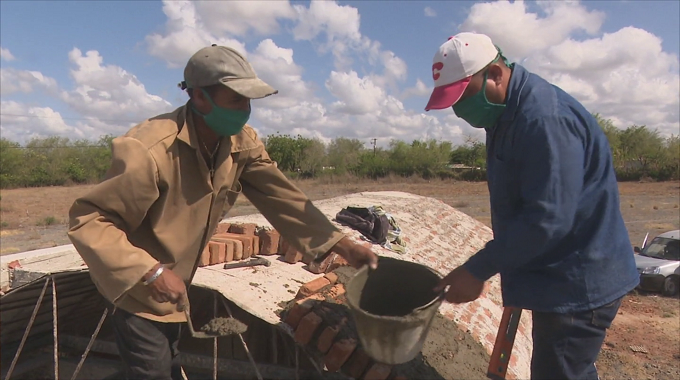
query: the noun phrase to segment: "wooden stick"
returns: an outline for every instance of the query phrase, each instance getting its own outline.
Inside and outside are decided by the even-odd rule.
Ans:
[[[15,355],[5,378],[5,380],[9,380],[17,362],[26,340],[29,334],[46,291],[47,286],[49,283],[50,278],[46,278],[42,291],[36,304],[19,346]]]

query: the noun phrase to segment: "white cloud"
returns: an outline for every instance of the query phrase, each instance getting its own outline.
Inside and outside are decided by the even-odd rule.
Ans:
[[[52,78],[45,76],[41,73],[36,71],[19,70],[14,68],[8,67],[10,68],[0,68],[0,93],[3,97],[18,92],[29,93],[38,88],[50,92],[54,92],[57,88],[57,82]]]
[[[264,106],[279,109],[292,107],[296,105],[301,101],[315,101],[316,99],[311,84],[305,82],[302,78],[303,69],[293,61],[293,50],[277,46],[275,42],[270,39],[261,41],[251,56],[249,60],[259,77],[279,91],[275,96],[271,96],[257,101],[256,105],[259,107]]]
[[[404,100],[411,97],[429,97],[433,89],[433,86],[428,87],[424,82],[419,79],[417,79],[415,86],[405,89],[401,94],[401,99]]]
[[[0,47],[0,59],[3,60],[7,61],[11,61],[15,60],[15,58],[9,50],[9,49],[4,48]]]
[[[355,115],[361,115],[378,111],[382,104],[386,96],[381,87],[376,85],[369,77],[359,78],[357,73],[353,70],[348,73],[332,71],[326,82],[326,87],[330,93],[334,95],[338,100],[332,106],[335,111]]]
[[[506,0],[496,2],[478,3],[473,5],[467,18],[459,27],[463,31],[468,31],[488,34],[496,44],[500,46],[508,58],[523,57],[562,42],[575,31],[583,31],[591,35],[597,34],[604,21],[605,13],[598,11],[589,11],[577,1],[539,1],[538,4],[548,16],[542,18],[536,13],[528,12],[526,4],[522,1],[516,1],[512,3]]]
[[[428,6],[424,8],[424,12],[425,16],[430,17],[436,17],[437,15],[436,11],[430,7]]]
[[[62,91],[61,97],[69,106],[83,115],[106,119],[127,120],[131,122],[138,122],[155,115],[171,110],[171,104],[157,95],[149,94],[144,86],[136,76],[115,65],[103,65],[103,59],[97,51],[92,50],[83,54],[79,49],[75,48],[69,52],[69,59],[73,66],[70,72],[76,87],[70,91]]]
[[[145,40],[149,54],[166,61],[167,65],[172,68],[184,67],[191,56],[201,48],[214,44],[232,47],[243,54],[247,54],[244,44],[237,40],[232,38],[218,37],[207,30],[196,10],[195,4],[189,1],[164,1],[163,10],[167,17],[166,30],[164,34],[153,33],[147,36]],[[237,4],[237,2],[214,2],[215,6],[227,6]]]
[[[589,10],[578,2],[538,2],[546,14],[544,17],[528,12],[524,3],[500,1],[492,3],[481,3],[473,5],[469,16],[461,25],[461,29],[487,33],[509,56],[518,58],[527,68],[560,87],[580,101],[590,111],[612,119],[620,128],[626,128],[634,124],[657,128],[664,134],[678,133],[680,129],[680,78],[678,56],[663,51],[660,38],[644,30],[633,27],[626,27],[612,33],[599,33],[604,17],[602,12]],[[594,37],[575,39],[574,34],[585,31]]]
[[[278,33],[280,29],[278,19],[293,19],[297,15],[288,1],[276,0],[259,0],[257,1],[231,1],[227,3],[215,1],[200,1],[194,2],[196,9],[209,32],[218,35],[222,33],[241,36],[245,36],[251,32],[261,35],[269,35]]]
[[[12,141],[19,141],[24,142],[34,138],[39,138],[58,135],[76,139],[89,137],[87,133],[92,129],[82,124],[77,127],[69,124],[63,119],[60,113],[49,107],[36,107],[14,101],[6,101],[4,100],[0,102],[0,111],[1,115],[0,130],[3,138],[6,138]]]

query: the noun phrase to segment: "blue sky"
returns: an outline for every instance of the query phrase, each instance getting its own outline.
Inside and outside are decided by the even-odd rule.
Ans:
[[[511,58],[571,93],[591,110],[613,119],[620,127],[643,123],[665,134],[679,133],[678,69],[680,1],[601,1],[573,2],[361,1],[313,3],[212,1],[205,3],[142,1],[2,1],[0,7],[2,115],[0,121],[1,136],[23,143],[32,137],[53,135],[93,139],[105,133],[121,134],[134,123],[181,105],[187,97],[175,86],[182,78],[182,65],[193,52],[214,41],[244,50],[260,75],[281,91],[276,98],[253,102],[252,125],[263,135],[278,131],[328,139],[339,136],[359,138],[366,142],[375,137],[384,145],[391,139],[435,138],[460,143],[469,135],[481,138],[480,130],[472,129],[450,111],[422,111],[432,89],[431,69],[432,55],[446,38],[463,30],[489,34]],[[602,57],[618,57],[615,63]]]

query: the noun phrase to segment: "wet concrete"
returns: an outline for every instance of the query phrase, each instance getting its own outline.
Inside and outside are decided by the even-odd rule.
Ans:
[[[242,334],[247,330],[247,326],[241,322],[233,318],[214,318],[199,330],[211,335],[222,336],[227,335]]]

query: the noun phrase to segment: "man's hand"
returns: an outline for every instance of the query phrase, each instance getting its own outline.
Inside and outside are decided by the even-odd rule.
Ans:
[[[364,265],[368,265],[372,269],[377,269],[378,256],[370,249],[362,245],[352,242],[348,237],[343,237],[331,250],[344,258],[353,268],[360,268]]]
[[[152,298],[157,302],[161,303],[170,302],[177,305],[177,310],[182,311],[184,307],[186,288],[184,281],[170,269],[165,268],[159,277],[147,286],[150,289]],[[144,276],[143,280],[145,280],[153,275],[161,264],[157,264]]]
[[[448,302],[457,304],[470,302],[476,300],[482,293],[484,282],[479,280],[472,275],[468,270],[461,266],[459,266],[447,275],[434,290],[438,292],[442,291],[448,284],[449,289],[446,293],[445,298]]]

